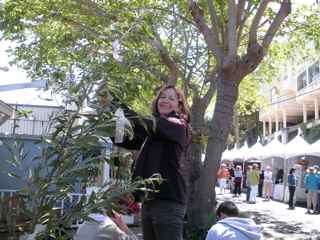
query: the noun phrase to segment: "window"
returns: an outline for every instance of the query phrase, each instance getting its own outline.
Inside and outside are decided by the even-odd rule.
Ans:
[[[313,65],[308,68],[309,78],[309,84],[318,80],[320,80],[320,74],[319,61],[317,61],[317,62],[313,64]]]
[[[307,80],[307,72],[305,71],[303,72],[298,76],[297,83],[298,90],[300,90],[308,85]]]
[[[270,103],[272,103],[276,102],[278,96],[277,92],[278,94],[278,92],[276,87],[272,87],[270,90]]]

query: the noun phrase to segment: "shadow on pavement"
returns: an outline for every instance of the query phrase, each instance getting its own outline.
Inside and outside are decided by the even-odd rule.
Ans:
[[[300,223],[293,223],[291,224],[287,222],[280,221],[275,218],[274,218],[269,215],[262,214],[258,212],[247,212],[247,215],[251,218],[258,224],[263,224],[265,229],[264,229],[263,233],[265,238],[270,238],[274,236],[266,229],[270,229],[273,231],[271,232],[279,233],[285,235],[290,235],[294,234],[303,235],[309,235],[313,237],[308,239],[318,240],[319,239],[320,240],[320,231],[316,230],[314,230],[310,233],[303,230],[303,228]],[[288,237],[284,238],[276,238],[279,239],[288,239]],[[307,238],[303,237],[305,238],[300,238],[306,240],[309,238]]]

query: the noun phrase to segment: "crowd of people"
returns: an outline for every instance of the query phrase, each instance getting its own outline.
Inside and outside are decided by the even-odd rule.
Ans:
[[[283,181],[283,171],[278,171],[277,175],[273,173],[270,166],[266,166],[264,169],[260,169],[258,164],[248,165],[246,171],[243,170],[241,165],[237,165],[233,168],[228,168],[226,164],[222,163],[217,174],[217,181],[220,188],[220,194],[225,194],[227,189],[234,193],[234,197],[239,197],[243,190],[246,194],[246,201],[253,204],[256,203],[256,196],[263,197],[265,201],[270,201],[272,197],[274,185]],[[320,214],[320,171],[319,166],[315,165],[307,168],[305,172],[303,184],[304,184],[307,202],[307,214]],[[295,210],[295,205],[294,200],[297,184],[296,168],[291,168],[287,177],[287,183],[289,195],[288,205],[290,210]]]

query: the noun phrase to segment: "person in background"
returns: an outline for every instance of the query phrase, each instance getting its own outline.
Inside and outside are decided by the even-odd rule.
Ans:
[[[311,214],[311,206],[313,209],[313,214],[317,213],[316,212],[317,198],[318,187],[319,183],[319,179],[315,172],[315,168],[313,167],[309,167],[309,173],[307,174],[306,175],[304,179],[304,185],[306,189],[307,193],[307,214]]]
[[[289,193],[289,208],[287,208],[291,210],[295,209],[294,202],[294,196],[296,188],[297,180],[295,174],[295,169],[293,168],[291,168],[289,172],[288,179],[287,178]]]
[[[261,230],[262,232],[262,227],[256,224],[252,219],[248,218],[239,218],[239,210],[233,202],[229,201],[226,201],[221,203],[217,209],[216,214],[219,221],[209,229],[208,234],[207,232],[206,240],[257,240],[262,239]]]
[[[263,193],[264,177],[264,171],[263,169],[260,173],[259,178],[258,192],[258,196],[261,197],[263,197]]]
[[[284,170],[282,169],[278,169],[276,176],[275,184],[279,184],[283,183],[283,178]]]
[[[249,202],[250,196],[251,188],[248,176],[249,176],[249,174],[252,170],[252,166],[249,165],[247,168],[246,177],[246,182],[245,180],[246,186],[246,201]]]
[[[264,197],[266,201],[269,201],[271,197],[272,193],[272,187],[273,183],[272,178],[273,175],[272,174],[271,167],[269,166],[267,166],[265,171],[264,172],[264,180],[263,184],[264,188]]]
[[[226,190],[227,186],[227,181],[229,177],[229,172],[224,163],[222,163],[218,171],[217,176],[218,181],[220,189],[220,194],[224,194]]]
[[[240,197],[241,195],[241,189],[243,177],[242,169],[240,165],[237,165],[234,172],[234,196],[237,197],[237,196]]]
[[[89,214],[89,219],[82,223],[77,230],[75,235],[73,239],[76,240],[138,240],[137,236],[130,230],[123,220],[120,214],[114,210],[111,210],[108,214],[106,209],[101,209],[102,214],[97,212]],[[130,193],[126,193],[121,196],[114,198],[112,204],[118,208],[122,213],[127,215],[136,214],[139,212],[139,205],[134,202],[134,197]]]
[[[318,185],[317,199],[317,203],[316,212],[318,215],[320,212],[320,170],[318,165],[314,165],[314,167],[316,170],[316,174],[319,180]]]
[[[76,240],[139,240],[134,233],[130,231],[128,227],[124,222],[121,216],[117,213],[113,211],[113,216],[109,217],[103,214],[90,214],[89,217],[93,221],[86,221],[80,225],[73,239]]]
[[[227,167],[229,173],[228,184],[229,190],[230,188],[230,193],[233,192],[234,192],[234,187],[235,189],[234,182],[234,172],[235,170],[233,165],[231,163],[228,168]]]
[[[250,191],[250,196],[249,203],[253,203],[252,204],[256,203],[256,199],[258,190],[259,178],[259,173],[258,166],[257,164],[253,164],[252,169],[253,170],[248,173],[248,179],[251,190]]]

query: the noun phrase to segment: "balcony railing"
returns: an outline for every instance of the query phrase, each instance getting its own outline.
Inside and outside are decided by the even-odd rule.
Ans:
[[[319,87],[320,83],[320,74],[316,74],[318,75],[314,75],[311,82],[304,87],[300,89],[299,88],[298,95],[306,93],[313,90],[314,89]]]
[[[9,135],[25,135],[34,136],[47,135],[51,133],[52,133],[54,128],[51,126],[49,121],[36,120],[30,119],[10,119],[3,123],[0,127],[0,134]]]

